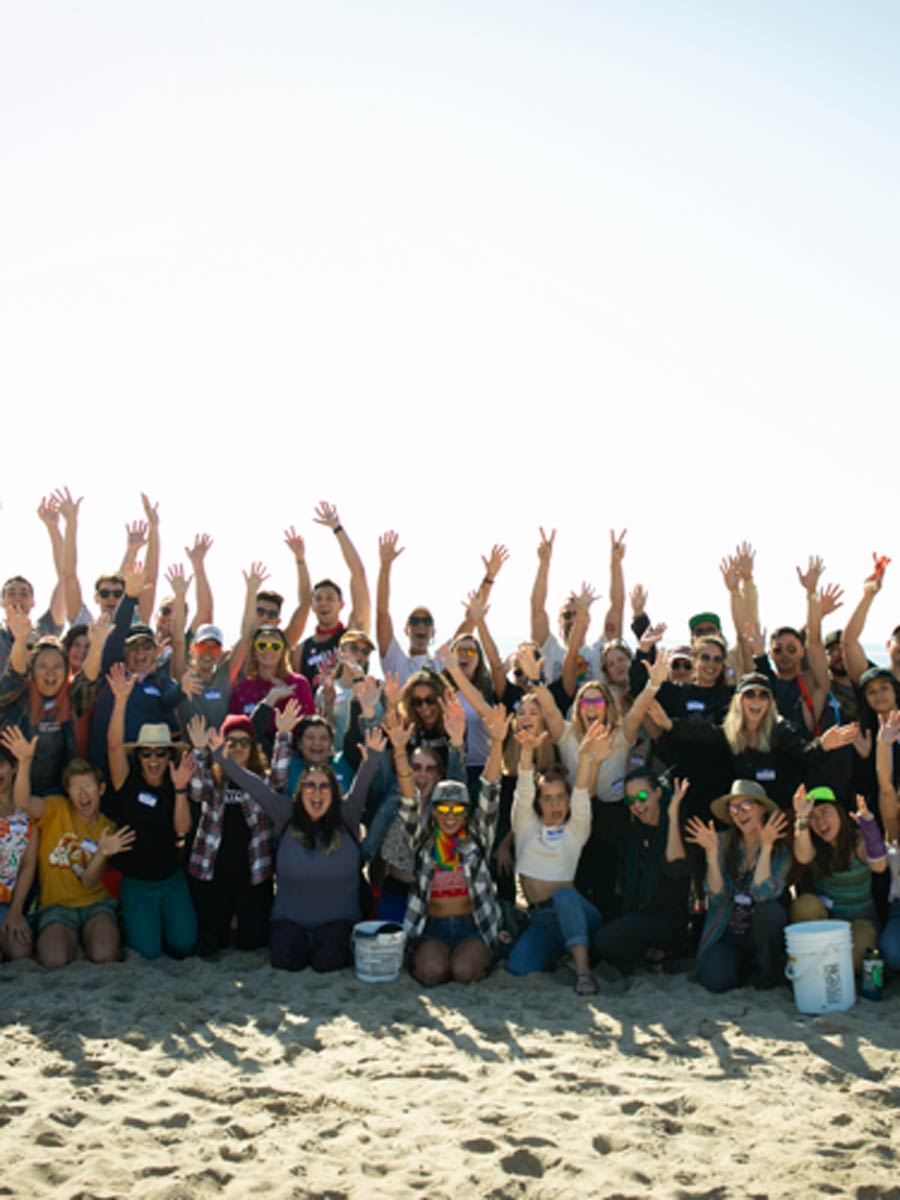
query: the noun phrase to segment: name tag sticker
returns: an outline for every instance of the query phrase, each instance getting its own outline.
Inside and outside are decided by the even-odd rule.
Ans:
[[[252,703],[244,705],[244,714],[249,716],[255,711],[256,705]]]
[[[742,907],[748,907],[752,905],[753,901],[751,896],[745,893],[736,893],[734,899],[734,903]]]
[[[222,699],[220,690],[208,690],[204,692],[204,698],[209,701],[218,700]]]
[[[98,851],[98,846],[96,842],[86,837],[81,844],[83,850],[89,854],[94,854]]]
[[[686,711],[691,712],[705,712],[705,702],[698,700],[688,700],[685,704]]]
[[[154,794],[143,792],[139,792],[137,798],[139,803],[148,807],[153,808],[157,806],[158,797]]]
[[[776,780],[776,771],[772,768],[762,768],[756,771],[755,777],[757,781],[764,782],[770,782]]]
[[[541,832],[541,840],[548,849],[553,850],[559,849],[562,844],[565,833],[564,827],[548,827],[544,826]]]
[[[159,697],[161,694],[159,689],[153,685],[145,685],[143,689],[144,695]]]

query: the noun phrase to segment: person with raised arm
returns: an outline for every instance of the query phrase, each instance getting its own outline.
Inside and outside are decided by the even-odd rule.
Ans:
[[[531,596],[531,639],[541,647],[547,681],[551,683],[561,676],[578,610],[572,594],[559,610],[559,641],[551,632],[546,608],[549,573],[556,531],[552,529],[549,537],[541,527],[538,549],[538,566]],[[611,530],[611,573],[614,594],[604,622],[605,635],[589,646],[580,642],[576,646],[575,666],[576,678],[573,683],[601,677],[601,651],[606,641],[620,639],[623,616],[625,591],[621,565],[625,550],[623,533],[618,538]],[[581,633],[586,634],[587,621]]]
[[[3,730],[3,743],[18,759],[16,782],[17,803],[37,825],[10,905],[15,927],[21,928],[24,906],[37,870],[39,881],[39,906],[36,919],[37,935],[35,955],[39,964],[54,970],[70,963],[81,945],[88,960],[99,963],[116,962],[121,956],[117,906],[102,880],[110,856],[128,852],[135,836],[128,828],[117,829],[99,810],[105,787],[99,770],[80,758],[72,760],[63,771],[61,794],[42,796],[33,795],[29,776],[38,738],[26,739],[19,730]]]
[[[488,724],[492,747],[484,773],[478,805],[472,806],[466,785],[446,779],[431,791],[428,815],[422,816],[407,755],[412,729],[402,721],[388,721],[401,797],[401,815],[415,865],[404,922],[412,975],[427,987],[450,981],[469,983],[482,978],[490,969],[499,946],[501,916],[487,861],[493,841],[498,807],[502,749],[509,724],[504,708],[497,705]]]
[[[332,671],[337,663],[337,648],[346,627],[340,618],[344,604],[343,594],[339,585],[329,578],[323,578],[313,585],[311,596],[312,608],[317,620],[317,626],[313,634],[300,643],[292,660],[295,669],[304,674],[314,689],[321,683],[323,671]],[[314,522],[330,529],[335,536],[350,573],[351,609],[348,619],[349,627],[368,633],[371,621],[371,603],[368,583],[362,559],[349,537],[341,521],[335,506],[322,500],[315,509]]]
[[[671,863],[686,859],[685,841],[702,849],[706,863],[705,880],[708,908],[697,956],[696,980],[712,992],[723,992],[748,984],[757,988],[770,988],[783,980],[784,945],[783,934],[788,912],[779,900],[785,890],[792,858],[784,839],[788,826],[787,818],[758,782],[737,779],[728,794],[718,798],[712,806],[713,816],[727,826],[726,833],[717,833],[714,821],[704,822],[694,816],[687,821],[684,840],[677,822],[671,823],[667,859]]]
[[[37,795],[61,792],[63,771],[67,762],[76,756],[75,723],[90,709],[96,695],[104,645],[110,631],[106,617],[94,624],[88,633],[89,649],[81,668],[70,682],[67,656],[62,643],[57,638],[41,638],[29,652],[31,629],[29,618],[20,612],[11,612],[8,621],[15,638],[4,675],[0,678],[0,725],[21,727],[26,738],[36,737],[36,751],[30,773],[30,785]]]
[[[793,856],[800,865],[808,868],[798,895],[791,905],[790,918],[793,923],[818,920],[840,920],[850,922],[854,968],[859,973],[867,950],[877,945],[876,914],[872,891],[872,875],[886,872],[888,864],[887,852],[881,832],[863,797],[856,796],[856,811],[850,814],[838,803],[832,788],[819,787],[808,790],[801,784],[793,797],[794,825]]]
[[[274,710],[283,708],[289,698],[294,697],[304,714],[314,714],[315,705],[310,685],[305,677],[290,670],[289,648],[283,631],[275,625],[259,625],[251,642],[247,661],[245,677],[233,686],[229,703],[229,711],[252,717],[259,705],[265,710],[264,748],[269,749],[275,733]]]
[[[593,954],[628,975],[643,963],[656,966],[685,946],[689,911],[690,872],[684,859],[670,863],[667,859],[667,850],[677,837],[681,819],[681,805],[689,786],[688,780],[675,778],[674,788],[664,783],[646,768],[637,768],[627,774],[625,782],[625,802],[631,814],[631,825],[625,856],[621,915],[603,924],[593,935],[591,943]]]
[[[120,900],[127,945],[149,960],[159,957],[165,949],[178,958],[192,952],[197,938],[197,921],[181,859],[180,848],[190,831],[192,822],[187,790],[195,765],[192,756],[173,740],[168,724],[142,723],[134,742],[126,743],[126,710],[131,694],[138,685],[137,677],[119,662],[112,664],[107,678],[113,705],[107,731],[110,788],[103,797],[102,810],[119,826],[134,830],[135,838],[128,851],[111,856],[110,864],[122,872]]]
[[[207,956],[228,947],[232,920],[236,918],[238,950],[255,950],[267,945],[273,896],[274,854],[274,830],[265,809],[246,791],[233,785],[209,756],[209,727],[202,716],[196,714],[188,724],[188,734],[197,766],[190,780],[190,798],[198,813],[187,871],[198,919],[197,954]],[[239,715],[226,716],[219,731],[234,762],[261,778],[276,792],[284,788],[291,757],[290,736],[301,715],[297,702],[290,701],[276,716],[276,733],[273,756],[270,769],[249,717]]]
[[[9,731],[4,731],[7,737],[0,741],[0,962],[33,956],[33,948],[31,928],[23,913],[26,900],[31,888],[31,882],[20,891],[16,908],[10,908],[16,893],[16,885],[36,830],[28,811],[18,806],[14,784],[19,760],[5,744]]]
[[[5,580],[0,595],[0,602],[5,611],[6,620],[0,627],[0,676],[4,671],[13,647],[14,635],[10,626],[10,616],[17,613],[29,618],[35,602],[33,585],[24,577],[17,575]],[[35,641],[39,637],[58,637],[62,632],[65,619],[64,590],[60,583],[55,590],[50,608],[38,618],[33,635]],[[44,501],[41,508],[48,516],[41,516],[49,530],[51,526],[59,537],[55,519],[49,520],[49,513],[57,513],[56,508],[48,507],[49,502]]]
[[[380,563],[376,596],[376,635],[383,673],[396,675],[402,685],[416,672],[426,668],[438,672],[441,668],[437,658],[429,654],[429,647],[434,637],[434,620],[430,610],[423,606],[414,607],[407,620],[405,631],[408,642],[408,652],[404,652],[395,638],[393,622],[390,613],[390,579],[393,562],[405,551],[403,547],[398,548],[399,534],[391,529],[379,537],[379,555]]]
[[[310,766],[302,775],[293,796],[275,790],[233,758],[223,738],[211,730],[208,741],[213,750],[213,760],[236,786],[250,794],[264,809],[272,824],[277,845],[275,864],[276,892],[270,928],[271,965],[278,970],[299,971],[310,965],[316,972],[329,972],[350,965],[352,928],[360,919],[360,820],[367,792],[386,742],[379,730],[368,731],[361,765],[345,797],[332,770],[326,765]]]
[[[595,994],[599,988],[590,970],[588,954],[590,938],[601,926],[601,913],[575,889],[574,881],[579,859],[591,829],[591,803],[587,786],[596,764],[612,752],[612,728],[595,721],[581,741],[574,787],[570,790],[564,767],[552,768],[536,777],[533,768],[534,733],[516,734],[521,750],[511,821],[515,845],[515,858],[522,890],[529,907],[530,923],[510,951],[506,968],[512,975],[525,975],[549,969],[567,950],[571,953],[576,974],[575,992],[579,995]]]

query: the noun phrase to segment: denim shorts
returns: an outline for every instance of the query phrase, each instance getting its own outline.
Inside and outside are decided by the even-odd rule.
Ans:
[[[480,937],[474,917],[472,914],[464,916],[446,917],[429,917],[422,933],[422,940],[432,938],[440,941],[452,949],[464,941]]]
[[[52,924],[59,924],[80,934],[91,920],[102,914],[108,915],[118,926],[117,904],[112,899],[105,899],[95,903],[80,907],[52,905],[39,910],[37,920],[39,933]]]

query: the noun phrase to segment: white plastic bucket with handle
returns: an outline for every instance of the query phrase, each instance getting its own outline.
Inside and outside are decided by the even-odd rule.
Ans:
[[[352,940],[356,975],[359,980],[372,983],[391,982],[398,978],[403,963],[404,945],[404,934],[401,926],[393,922],[370,920],[358,923],[353,927]]]
[[[786,926],[785,933],[788,961],[785,973],[793,985],[795,1004],[800,1012],[811,1014],[849,1010],[854,1004],[856,999],[852,952],[851,926],[847,921],[825,920],[796,923]]]

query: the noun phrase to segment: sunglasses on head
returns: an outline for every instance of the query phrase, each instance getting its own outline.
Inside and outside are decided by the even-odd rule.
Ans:
[[[124,588],[101,588],[96,591],[98,596],[103,599],[113,598],[120,599],[124,594]]]
[[[170,750],[167,748],[157,748],[139,747],[137,752],[139,757],[146,760],[161,758],[168,758],[170,755]]]
[[[692,670],[692,662],[688,659],[680,658],[672,660],[671,667],[674,670]]]
[[[466,811],[466,807],[461,804],[439,803],[434,806],[434,811],[442,815],[447,815],[462,816]]]
[[[258,652],[274,651],[279,652],[283,649],[284,643],[278,639],[274,640],[258,639],[254,641],[254,649]]]
[[[415,616],[410,616],[408,622],[410,626],[416,626],[429,627],[433,625],[433,619],[429,616],[424,616],[419,615]]]
[[[624,797],[625,804],[629,806],[639,802],[642,803],[650,799],[650,793],[645,790],[640,790],[632,794],[626,794]]]

